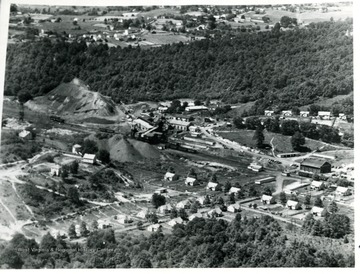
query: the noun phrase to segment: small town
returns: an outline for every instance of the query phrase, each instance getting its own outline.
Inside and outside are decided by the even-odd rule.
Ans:
[[[103,7],[11,5],[1,136],[0,165],[0,268],[65,268],[284,267],[354,267],[354,108],[352,77],[344,76],[343,71],[352,72],[352,66],[346,64],[352,42],[352,30],[347,11],[353,11],[349,3],[248,6],[191,6]],[[322,26],[335,31],[343,63],[327,65],[332,45],[316,46],[329,71],[325,78],[314,79],[306,68],[294,78],[282,74],[271,79],[258,80],[242,73],[244,80],[238,80],[236,71],[222,82],[209,73],[232,59],[227,54],[245,34],[250,44],[264,35],[290,38],[307,31],[320,35]],[[247,70],[277,70],[264,63],[261,55],[251,51],[248,55],[240,49],[236,53]],[[197,49],[206,56],[197,64],[188,58],[176,68],[167,55],[190,54],[185,47]],[[218,40],[226,46],[223,54],[214,51]],[[135,76],[122,72],[121,63],[128,72],[137,71]],[[247,60],[259,60],[256,69]],[[200,82],[191,82],[182,77],[192,77]],[[289,92],[297,85],[299,95]],[[346,16],[339,20],[338,13],[343,11]],[[98,249],[94,254],[83,250]],[[295,47],[291,54],[301,54]],[[272,256],[266,263],[264,256]],[[182,70],[190,63],[188,71]],[[207,62],[218,62],[211,66]]]

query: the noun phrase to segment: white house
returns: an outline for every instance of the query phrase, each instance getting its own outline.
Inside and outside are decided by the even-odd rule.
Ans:
[[[322,217],[324,216],[326,212],[325,209],[320,207],[315,206],[311,209],[311,213],[316,216]]]
[[[318,190],[324,187],[324,182],[320,181],[312,181],[310,187],[312,190]]]
[[[286,110],[282,111],[282,116],[292,116],[292,114],[291,110]]]
[[[261,201],[265,204],[271,204],[275,203],[275,200],[273,196],[263,194],[261,198]]]
[[[141,211],[137,213],[136,217],[143,219],[145,219],[147,214],[149,213],[148,210],[141,210]]]
[[[94,154],[88,154],[86,153],[83,155],[82,162],[90,164],[95,164],[96,162],[96,155]]]
[[[227,207],[227,211],[230,212],[235,213],[241,211],[240,209],[240,205],[238,204],[233,204],[231,205],[230,205]]]
[[[55,166],[51,166],[50,175],[53,176],[59,176],[60,174],[61,167],[58,165],[53,165]]]
[[[182,224],[185,222],[181,219],[183,218],[178,217],[176,218],[175,218],[169,221],[168,224],[169,225],[172,227],[176,225],[177,224]]]
[[[308,111],[300,111],[300,117],[308,117],[310,112]]]
[[[274,113],[274,111],[270,110],[265,110],[264,113],[265,116],[272,116]]]
[[[26,140],[30,140],[32,137],[31,132],[26,130],[24,130],[20,132],[19,135],[20,138]]]
[[[298,201],[288,200],[286,205],[289,209],[296,210],[300,208],[300,203]]]
[[[339,117],[338,115],[339,119],[344,120],[348,119],[347,118],[345,114],[343,113],[339,113]]]
[[[108,220],[104,220],[100,219],[96,222],[98,222],[98,227],[102,229],[106,228],[111,227],[111,225],[109,221]]]
[[[229,191],[229,193],[233,193],[236,194],[241,191],[241,189],[236,187],[231,187]]]
[[[169,204],[165,204],[165,205],[160,206],[157,210],[158,213],[162,214],[166,214],[170,213],[173,208],[173,206]]]
[[[336,195],[345,196],[351,195],[351,192],[349,188],[345,187],[338,186],[335,191]]]
[[[178,179],[178,176],[174,173],[170,172],[166,172],[166,174],[164,176],[164,180],[167,181],[174,181]]]
[[[189,220],[191,221],[196,218],[203,218],[202,214],[200,213],[194,213],[196,214],[191,214],[193,215],[189,216]]]
[[[319,118],[325,120],[329,120],[331,115],[331,112],[329,111],[319,111],[318,114]]]
[[[209,211],[208,211],[207,215],[211,217],[213,216],[218,217],[222,216],[223,214],[222,215],[222,210],[218,207],[216,207],[216,208]]]
[[[179,209],[186,209],[190,208],[190,201],[188,200],[183,200],[176,204],[176,208]]]
[[[192,177],[187,177],[185,180],[185,185],[192,186],[194,186],[198,184],[197,179]]]
[[[197,197],[197,201],[201,204],[199,205],[204,205],[205,197],[200,197],[198,199]]]
[[[117,219],[116,217],[117,222],[121,223],[122,224],[126,224],[132,222],[132,219],[126,215],[117,215]]]
[[[74,144],[76,145],[73,145],[72,149],[72,153],[75,154],[79,154],[80,155],[81,154],[81,150],[82,146],[78,144]]]
[[[159,112],[162,113],[166,112],[168,109],[168,107],[164,106],[159,106],[158,109]]]
[[[210,182],[209,182],[206,188],[207,189],[213,191],[215,191],[218,185],[218,183]]]
[[[160,230],[162,226],[163,225],[158,224],[155,224],[151,225],[147,227],[147,231],[152,232],[156,232]]]

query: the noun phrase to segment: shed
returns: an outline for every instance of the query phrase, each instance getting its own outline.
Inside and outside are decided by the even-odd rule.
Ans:
[[[351,195],[351,192],[349,188],[345,187],[338,186],[335,191],[336,195],[345,196]]]
[[[19,135],[20,138],[26,140],[30,140],[32,137],[31,132],[26,130],[24,130],[20,132]]]
[[[185,181],[185,185],[192,186],[194,186],[198,184],[197,179],[192,177],[187,177]]]
[[[229,205],[227,208],[227,211],[230,212],[235,213],[241,211],[241,208],[239,204],[231,204],[233,205]]]
[[[78,144],[74,144],[76,145],[73,145],[72,149],[72,153],[75,154],[81,154],[81,150],[82,146]]]
[[[298,201],[288,200],[286,206],[290,209],[295,210],[299,209],[301,205],[300,204]]]
[[[210,182],[209,182],[206,188],[209,190],[214,191],[215,191],[218,185],[218,183]]]
[[[95,164],[96,162],[96,155],[94,154],[89,154],[85,153],[82,159],[82,162],[90,164]]]
[[[263,194],[265,195],[262,195],[261,200],[264,204],[274,204],[275,202],[275,200],[273,196],[267,195]]]
[[[175,173],[171,172],[166,172],[164,176],[164,180],[167,181],[173,181],[178,179],[178,177]]]
[[[231,187],[229,191],[229,193],[233,193],[236,194],[241,191],[241,189],[236,187]]]
[[[53,176],[58,176],[60,175],[61,167],[58,165],[53,165],[55,166],[51,166],[50,175]]]

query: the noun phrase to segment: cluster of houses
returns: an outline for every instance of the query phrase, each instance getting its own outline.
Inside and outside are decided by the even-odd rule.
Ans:
[[[330,111],[318,111],[317,115],[313,116],[313,118],[315,118],[323,120],[330,120],[333,118]],[[287,117],[298,116],[298,115],[294,113],[290,110],[283,110],[280,115],[283,117]],[[310,117],[310,112],[308,111],[300,111],[300,112],[299,116],[304,118],[309,117]],[[264,115],[270,117],[275,115],[275,111],[271,110],[265,110],[264,113]],[[347,120],[347,116],[343,113],[339,113],[338,117],[342,120]]]

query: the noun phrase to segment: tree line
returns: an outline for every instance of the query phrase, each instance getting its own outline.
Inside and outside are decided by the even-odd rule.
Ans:
[[[258,101],[265,106],[280,106],[286,108],[310,104],[319,97],[331,97],[342,94],[348,94],[353,91],[353,42],[351,37],[347,37],[343,34],[352,26],[352,19],[341,22],[330,22],[312,23],[307,28],[284,32],[277,30],[267,32],[251,33],[224,32],[220,38],[205,39],[187,44],[181,43],[166,45],[158,48],[142,49],[138,47],[116,48],[94,43],[87,46],[85,41],[69,43],[60,38],[56,41],[44,38],[39,41],[8,45],[6,68],[5,95],[13,95],[28,92],[33,96],[44,95],[62,82],[69,82],[76,76],[89,84],[91,89],[112,97],[115,102],[129,102],[141,100],[159,101],[164,99],[191,98],[206,100],[207,98],[220,99],[228,103]]]
[[[32,239],[27,239],[21,234],[15,235],[10,242],[3,246],[0,257],[0,265],[4,268],[128,268],[156,268],[189,267],[215,268],[220,267],[354,267],[354,254],[346,254],[333,249],[328,249],[313,245],[310,241],[294,239],[290,240],[286,235],[286,231],[271,216],[263,216],[259,218],[251,218],[243,217],[238,213],[233,221],[227,222],[221,219],[209,218],[211,219],[196,218],[184,225],[176,224],[171,234],[164,234],[160,231],[152,233],[150,236],[125,234],[121,234],[116,237],[112,229],[99,230],[95,228],[89,235],[85,244],[75,243],[70,243],[59,237],[55,238],[49,234],[44,235],[39,245]]]

